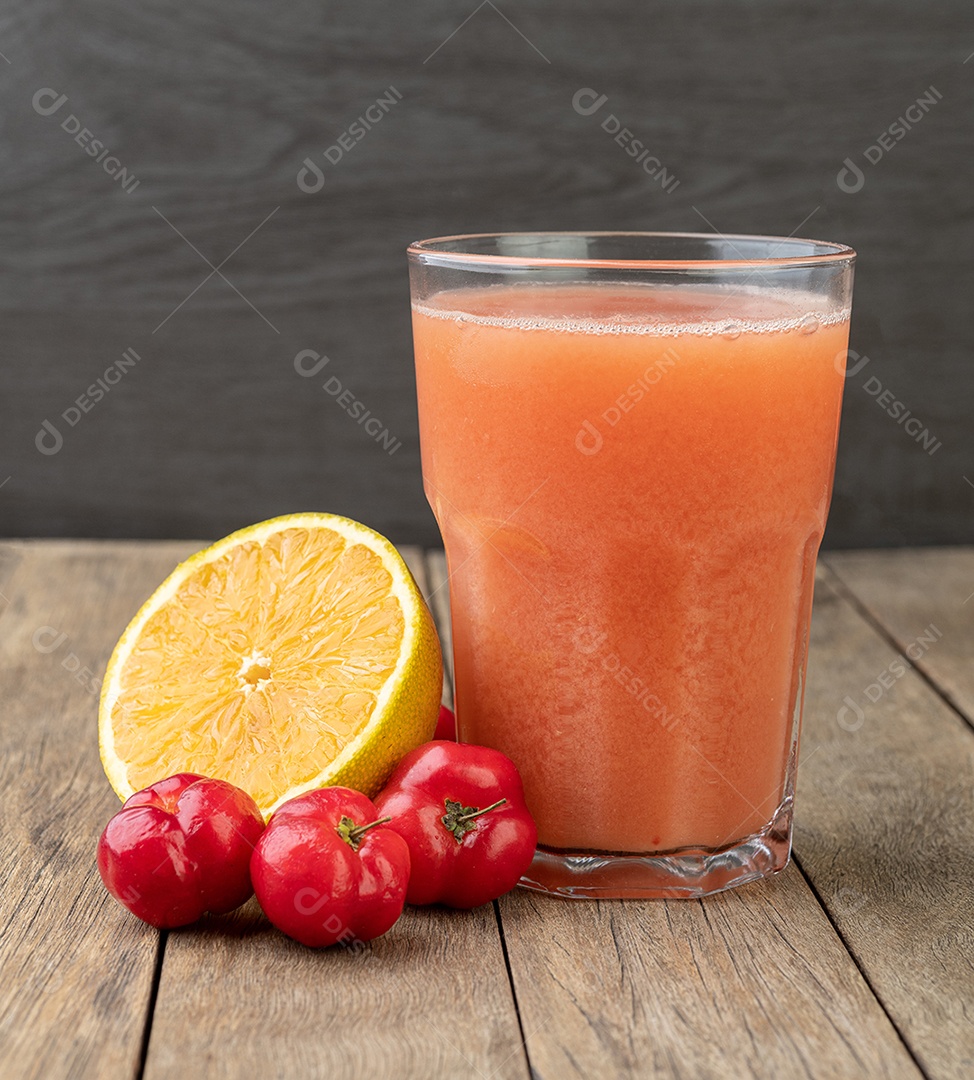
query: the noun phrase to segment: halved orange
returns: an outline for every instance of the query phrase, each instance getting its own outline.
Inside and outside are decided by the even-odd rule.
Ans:
[[[345,518],[319,512],[278,517],[240,530],[182,562],[144,604],[121,637],[108,664],[100,701],[99,736],[102,762],[109,780],[121,798],[173,773],[189,771],[230,781],[250,793],[266,816],[287,799],[316,786],[344,785],[373,795],[403,755],[433,736],[442,689],[442,660],[434,624],[414,579],[393,545],[373,530]]]

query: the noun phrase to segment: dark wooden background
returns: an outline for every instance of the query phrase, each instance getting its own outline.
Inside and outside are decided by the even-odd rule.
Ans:
[[[849,380],[829,544],[841,546],[970,541],[974,499],[971,409],[974,385],[974,188],[971,163],[974,9],[969,0],[865,2],[754,0],[476,2],[181,0],[7,0],[0,15],[0,302],[4,339],[0,427],[0,534],[209,538],[272,514],[319,507],[365,520],[400,542],[434,543],[437,534],[421,490],[403,247],[412,239],[449,232],[506,229],[689,229],[810,235],[852,243],[860,252],[852,345],[870,364]],[[293,357],[305,348],[330,356],[329,369],[403,444],[391,457],[321,389],[321,380],[297,376]],[[666,193],[599,126],[610,111],[635,133],[681,182]],[[862,387],[874,375],[943,443],[933,455],[923,451]],[[877,164],[865,162],[865,149],[932,85],[943,98]],[[403,98],[334,166],[322,154],[390,86]],[[72,115],[116,155],[139,186],[125,192],[62,126]],[[72,427],[60,417],[128,348],[142,358]],[[835,181],[846,157],[861,164],[866,182],[857,193],[842,192]],[[584,86],[609,96],[599,115],[578,115],[571,99]],[[302,192],[296,179],[307,157],[325,174],[320,192]],[[43,455],[34,442],[46,419],[62,431],[60,451]],[[40,115],[31,102],[43,87],[68,96],[56,114]]]

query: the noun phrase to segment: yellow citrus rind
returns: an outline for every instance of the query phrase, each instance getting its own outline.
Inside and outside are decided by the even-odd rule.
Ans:
[[[148,784],[178,771],[201,772],[247,787],[258,754],[278,754],[273,760],[260,759],[279,782],[269,790],[266,781],[250,791],[266,817],[285,800],[318,786],[341,785],[375,795],[402,756],[433,736],[442,690],[442,658],[434,623],[417,585],[399,552],[381,535],[353,520],[321,512],[285,515],[241,529],[180,563],[137,612],[116,645],[105,673],[99,708],[99,744],[104,771],[122,800]],[[196,747],[203,741],[192,725],[194,699],[211,708],[249,693],[238,670],[232,682],[227,673],[242,651],[239,640],[233,650],[220,639],[225,630],[215,593],[211,607],[205,585],[236,558],[252,558],[258,565],[272,546],[306,542],[313,553],[318,542],[356,564],[347,579],[339,576],[334,583],[335,609],[351,604],[358,595],[382,597],[383,611],[398,612],[387,634],[376,637],[376,648],[386,647],[368,678],[373,685],[393,659],[386,639],[401,631],[395,662],[377,690],[356,695],[354,683],[348,689],[368,715],[334,753],[322,739],[294,760],[280,760],[295,733],[285,728],[295,717],[275,715],[273,704],[266,709],[256,734],[247,728],[251,744],[215,767],[212,747],[218,735],[206,735],[209,757]],[[306,647],[309,639],[300,635],[303,601],[332,583],[308,573],[272,581],[274,598],[285,614],[290,640],[258,640],[265,621],[264,592],[246,593],[247,580],[233,582],[248,609],[250,621],[238,617],[233,631],[238,639],[253,630],[251,657],[268,653],[268,679],[255,683],[263,701],[275,702],[273,656]],[[213,649],[212,679],[201,686],[180,686],[173,670],[201,663],[198,655],[180,657],[178,643],[168,670],[158,649],[174,644],[164,636],[168,625],[193,625],[202,651]],[[340,639],[355,611],[344,611],[345,624],[336,616],[335,636]],[[320,626],[323,614],[308,611],[308,626]],[[316,671],[308,672],[308,694],[314,694]],[[313,739],[315,732],[309,727],[298,735]],[[357,662],[363,664],[362,644],[359,638]],[[156,700],[173,703],[170,714]],[[151,775],[157,757],[162,774]],[[238,727],[245,722],[238,707],[236,722]],[[265,583],[254,580],[253,590],[262,590]],[[286,777],[290,771],[301,777],[294,782]],[[137,699],[139,708],[123,705]]]

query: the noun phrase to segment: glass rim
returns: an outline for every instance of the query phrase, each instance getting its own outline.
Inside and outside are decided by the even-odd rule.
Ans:
[[[493,268],[516,267],[641,270],[753,269],[757,267],[812,267],[824,264],[855,263],[856,250],[844,244],[790,236],[654,231],[568,231],[472,233],[434,237],[409,243],[406,255],[427,265],[459,268],[477,266]],[[683,258],[671,259],[635,258],[602,258],[551,256],[521,256],[462,251],[463,242],[508,238],[661,238],[683,240],[721,240],[733,246],[734,241],[752,243],[759,242],[778,247],[789,245],[823,248],[828,250],[797,255],[769,256],[758,258]]]

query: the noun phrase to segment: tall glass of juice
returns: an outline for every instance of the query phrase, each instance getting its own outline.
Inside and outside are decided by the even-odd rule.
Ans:
[[[698,897],[778,872],[789,859],[798,744],[815,564],[831,496],[856,253],[842,245],[794,238],[648,233],[460,235],[417,242],[408,248],[424,485],[446,546],[459,739],[497,748],[515,760],[539,831],[539,847],[523,886],[572,897]]]

